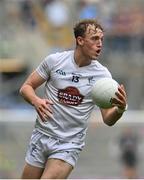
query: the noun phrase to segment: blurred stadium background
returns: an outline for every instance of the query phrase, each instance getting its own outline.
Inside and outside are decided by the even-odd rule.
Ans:
[[[20,178],[24,163],[24,159],[27,145],[33,128],[36,115],[33,108],[24,101],[19,94],[19,89],[24,80],[27,76],[42,60],[48,53],[74,48],[73,33],[72,29],[74,22],[80,19],[89,17],[98,18],[104,26],[105,32],[104,48],[100,60],[103,64],[107,66],[112,73],[114,78],[119,82],[125,84],[128,97],[129,109],[118,123],[113,127],[107,127],[101,122],[101,118],[98,111],[96,115],[92,114],[86,141],[86,147],[81,155],[76,168],[69,178],[96,178],[122,178],[122,171],[118,155],[118,146],[114,143],[118,135],[122,133],[124,128],[129,127],[139,134],[141,138],[139,149],[140,160],[138,169],[140,177],[144,177],[144,160],[142,152],[143,147],[144,127],[144,90],[144,80],[143,76],[144,72],[144,62],[143,58],[144,52],[144,1],[142,0],[59,0],[0,0],[0,178]],[[40,95],[44,94],[40,88],[37,93]]]

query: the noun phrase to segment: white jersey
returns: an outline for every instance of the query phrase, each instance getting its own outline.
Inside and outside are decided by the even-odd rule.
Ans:
[[[107,68],[100,64],[97,60],[93,60],[90,65],[85,66],[81,67],[78,67],[74,60],[74,51],[66,51],[54,54],[47,56],[44,60],[38,67],[36,70],[40,76],[46,80],[45,89],[45,98],[49,99],[55,104],[52,105],[53,117],[52,119],[48,119],[47,122],[43,122],[38,115],[36,122],[36,127],[40,131],[50,136],[56,137],[66,141],[73,142],[82,143],[84,140],[88,125],[88,120],[93,109],[95,105],[92,100],[91,95],[91,90],[94,83],[99,79],[103,77],[111,77],[111,75]]]

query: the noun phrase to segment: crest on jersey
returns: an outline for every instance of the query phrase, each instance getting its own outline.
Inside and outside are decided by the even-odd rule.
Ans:
[[[84,97],[85,96],[81,95],[79,91],[76,87],[70,86],[71,87],[67,87],[64,89],[59,89],[58,92],[58,99],[60,103],[68,105],[77,106],[80,104],[81,104],[82,101]]]

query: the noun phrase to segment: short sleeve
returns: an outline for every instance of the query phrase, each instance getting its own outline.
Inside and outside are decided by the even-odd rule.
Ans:
[[[50,70],[49,65],[48,65],[50,60],[50,56],[47,56],[40,64],[36,69],[36,70],[40,76],[46,80],[49,79],[50,74]]]

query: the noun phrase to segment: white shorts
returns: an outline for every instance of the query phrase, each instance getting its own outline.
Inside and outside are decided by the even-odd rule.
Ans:
[[[47,159],[54,158],[63,160],[68,163],[72,165],[74,167],[76,163],[80,153],[81,152],[84,145],[85,144],[81,144],[70,142],[66,142],[50,136],[44,134],[40,132],[36,129],[34,129],[31,138],[28,148],[25,160],[29,164],[37,167],[44,168],[47,161]]]

